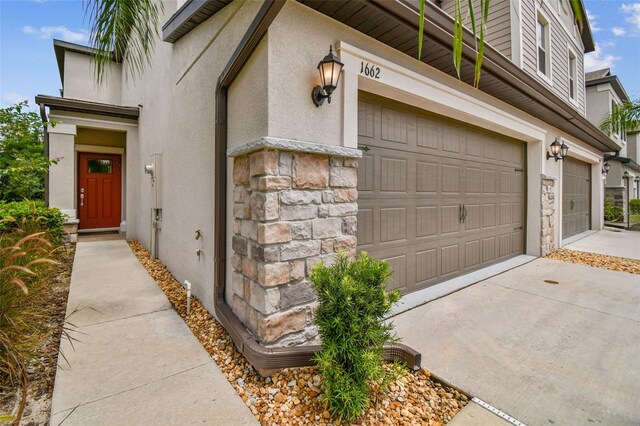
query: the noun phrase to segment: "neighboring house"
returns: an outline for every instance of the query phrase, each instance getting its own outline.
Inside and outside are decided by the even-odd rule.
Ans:
[[[619,152],[615,155],[604,156],[609,170],[605,177],[605,196],[611,199],[614,204],[624,209],[626,223],[628,212],[628,200],[635,198],[640,198],[639,190],[640,182],[640,159],[638,147],[638,129],[632,131],[612,134],[611,138],[619,147]],[[619,105],[630,100],[625,90],[617,76],[611,74],[611,70],[608,68],[586,73],[587,104],[587,117],[594,125],[599,125],[602,121],[613,109],[615,105]]]
[[[410,293],[523,254],[541,256],[559,248],[568,237],[603,226],[602,156],[620,148],[585,118],[583,53],[594,49],[588,22],[579,30],[565,0],[518,0],[493,2],[487,47],[480,90],[472,88],[474,38],[466,32],[461,82],[456,78],[451,57],[452,1],[427,5],[423,64],[417,61],[418,1],[194,1],[166,2],[162,42],[158,43],[150,68],[135,82],[121,77],[123,65],[115,57],[107,86],[94,87],[88,48],[61,42],[54,43],[64,89],[61,97],[37,96],[38,103],[49,108],[48,119],[62,123],[48,130],[49,155],[65,157],[50,171],[49,202],[79,221],[80,230],[118,228],[156,253],[179,281],[190,280],[195,294],[229,331],[242,352],[261,370],[308,361],[309,354],[292,349],[263,349],[312,341],[317,332],[311,325],[315,297],[307,277],[318,260],[331,261],[339,250],[364,250],[389,262],[395,271],[389,286]],[[319,81],[316,67],[332,45],[345,67],[331,102],[316,107],[310,94]],[[558,139],[569,147],[567,160],[546,159],[551,144]],[[154,165],[154,178],[144,173],[146,164]]]

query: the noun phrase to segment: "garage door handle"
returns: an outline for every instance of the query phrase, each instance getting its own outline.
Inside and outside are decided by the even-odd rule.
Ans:
[[[459,223],[464,223],[464,215],[463,204],[459,204]]]
[[[463,223],[467,222],[466,221],[467,216],[468,212],[465,205],[463,203]]]
[[[573,200],[571,200],[570,203],[570,208],[572,211],[574,207],[574,203],[575,204]]]

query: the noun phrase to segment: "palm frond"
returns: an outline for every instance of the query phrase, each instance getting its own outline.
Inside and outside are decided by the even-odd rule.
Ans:
[[[96,50],[94,57],[95,77],[98,84],[102,83],[107,75],[110,62],[114,60],[121,60],[126,64],[125,75],[134,77],[140,74],[150,62],[156,39],[159,35],[159,22],[163,7],[162,1],[157,3],[152,0],[85,0],[85,12],[89,19],[91,28],[90,35],[90,43]]]
[[[599,125],[599,128],[608,135],[624,133],[637,129],[640,125],[640,99],[621,104],[617,104],[610,113],[605,116]]]

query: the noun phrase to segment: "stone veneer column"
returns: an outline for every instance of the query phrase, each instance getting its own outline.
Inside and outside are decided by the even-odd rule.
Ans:
[[[356,249],[357,182],[358,150],[324,147],[320,145],[264,138],[243,154],[243,146],[230,151],[230,156],[235,156],[233,168],[233,233],[231,261],[233,267],[232,280],[233,299],[230,304],[234,312],[261,344],[269,346],[289,346],[309,342],[317,336],[317,331],[312,322],[316,296],[307,277],[318,262],[332,263],[341,249],[353,257]],[[313,152],[300,152],[306,148],[313,148]]]
[[[555,238],[555,199],[554,190],[556,179],[542,175],[541,208],[541,256],[545,256],[557,249]]]

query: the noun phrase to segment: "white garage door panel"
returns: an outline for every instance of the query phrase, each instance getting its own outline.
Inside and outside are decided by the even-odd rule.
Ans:
[[[368,148],[360,162],[358,173],[359,206],[358,221],[358,249],[368,251],[373,257],[388,260],[395,272],[389,287],[409,292],[522,253],[524,245],[524,151],[522,143],[434,115],[377,98],[362,97],[359,110],[359,146]],[[461,223],[462,204],[466,209],[466,219]]]

